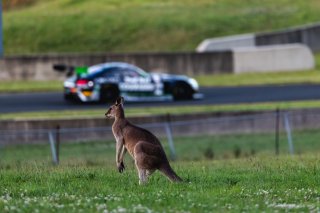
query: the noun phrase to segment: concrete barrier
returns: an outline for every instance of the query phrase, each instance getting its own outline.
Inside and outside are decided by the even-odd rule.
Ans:
[[[306,70],[313,69],[315,65],[313,54],[307,46],[299,44],[292,44],[290,45],[266,46],[257,47],[235,48],[233,49],[234,73],[257,72],[264,72],[285,71]]]
[[[255,35],[253,34],[245,34],[243,35],[239,35],[222,37],[218,38],[206,39],[200,43],[196,49],[197,52],[206,52],[224,50],[228,50],[233,48],[242,47],[251,47],[255,46]]]
[[[284,30],[271,32],[261,33],[256,34],[255,38],[255,42],[256,46],[272,45],[277,44],[300,43],[307,45],[313,52],[319,52],[320,50],[320,23],[316,23],[314,24],[306,25],[298,27],[286,29]]]
[[[196,49],[197,52],[206,52],[219,50],[223,50],[240,47],[245,47],[262,46],[271,45],[290,44],[299,43],[304,44],[310,48],[314,52],[320,52],[320,23],[311,24],[277,31],[252,34],[237,35],[215,38],[206,39],[200,43]]]
[[[77,66],[86,66],[113,61],[118,61],[127,62],[138,66],[147,71],[167,72],[168,73],[194,75],[205,74],[228,73],[232,73],[232,54],[230,50],[224,51],[205,53],[186,52],[166,53],[141,53],[119,54],[61,54],[19,56],[13,56],[5,57],[0,60],[0,80],[61,80],[65,78],[65,74],[58,73],[53,71],[52,66],[54,64],[63,64]]]

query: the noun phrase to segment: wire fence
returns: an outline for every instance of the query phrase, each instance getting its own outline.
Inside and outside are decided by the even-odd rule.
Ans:
[[[270,153],[279,154],[283,153],[296,154],[320,151],[320,135],[319,131],[320,127],[320,113],[311,112],[299,113],[280,111],[259,114],[213,117],[195,120],[167,122],[138,124],[140,126],[147,129],[160,138],[165,148],[172,159],[196,160],[206,158],[211,158],[237,157],[254,155],[258,153]],[[0,144],[2,147],[2,154],[13,146],[27,150],[35,146],[46,145],[46,157],[51,156],[54,163],[58,163],[60,158],[64,158],[69,155],[67,149],[74,149],[71,156],[77,156],[80,158],[92,151],[92,157],[96,158],[99,152],[103,158],[107,152],[100,151],[104,149],[110,149],[110,155],[114,156],[114,138],[112,133],[111,126],[105,126],[86,128],[62,128],[58,125],[53,129],[9,130],[0,130]],[[78,150],[73,147],[75,143],[79,143],[83,144],[83,150]],[[96,151],[91,147],[97,147]],[[23,156],[23,154],[17,154],[16,155]]]

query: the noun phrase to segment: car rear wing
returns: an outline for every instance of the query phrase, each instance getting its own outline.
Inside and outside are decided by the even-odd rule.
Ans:
[[[84,66],[73,66],[61,64],[54,64],[53,67],[54,71],[59,72],[66,72],[66,76],[69,77],[73,75],[74,74],[78,75],[76,76],[81,76],[82,74],[86,74],[88,71],[88,67]]]

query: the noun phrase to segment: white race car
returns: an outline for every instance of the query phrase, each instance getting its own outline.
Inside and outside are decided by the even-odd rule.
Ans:
[[[159,73],[148,73],[141,69],[131,64],[120,62],[111,62],[96,65],[85,68],[72,67],[69,72],[72,76],[67,79],[64,83],[64,96],[66,100],[79,100],[82,102],[90,102],[94,101],[107,102],[113,102],[117,97],[121,95],[128,101],[152,101],[194,99],[202,98],[202,95],[198,93],[199,87],[196,80],[182,75],[175,75]],[[65,70],[67,66],[55,65],[53,69],[60,70]]]

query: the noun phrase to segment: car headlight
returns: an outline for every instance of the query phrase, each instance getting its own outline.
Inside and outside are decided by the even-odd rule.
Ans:
[[[198,91],[199,87],[198,83],[195,79],[191,78],[190,79],[189,77],[188,82],[195,91]]]

